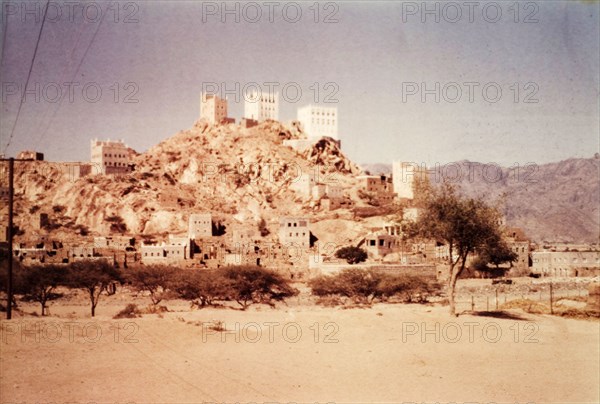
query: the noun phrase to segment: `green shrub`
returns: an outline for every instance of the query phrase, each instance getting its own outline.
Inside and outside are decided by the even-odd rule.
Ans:
[[[353,264],[363,262],[367,259],[367,252],[359,247],[352,246],[348,246],[340,249],[336,251],[335,256],[338,258],[346,260],[348,264]]]
[[[344,297],[360,304],[369,304],[375,301],[386,301],[393,298],[402,302],[426,302],[428,298],[438,293],[441,288],[437,283],[415,275],[392,275],[373,270],[347,269],[333,276],[323,276],[312,279],[309,284],[312,290],[312,294],[321,298],[320,303],[331,304],[335,299],[324,299],[334,297]],[[340,298],[338,302],[344,302]]]

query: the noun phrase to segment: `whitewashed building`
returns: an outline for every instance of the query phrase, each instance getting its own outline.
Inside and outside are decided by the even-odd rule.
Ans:
[[[191,255],[190,250],[190,240],[186,237],[177,237],[169,235],[167,242],[163,242],[159,244],[148,244],[142,243],[141,248],[141,259],[142,263],[147,265],[152,264],[170,263],[190,259]]]
[[[589,276],[591,277],[600,275],[600,252],[596,251],[535,251],[531,253],[532,263],[531,271],[543,276],[560,277],[570,277]]]
[[[255,120],[259,122],[267,120],[279,120],[279,93],[253,92],[245,95],[245,111],[244,118]]]
[[[100,170],[91,170],[93,174],[99,171],[103,174],[124,174],[132,171],[131,160],[130,156],[131,150],[123,141],[100,141],[96,139],[91,141],[91,163],[97,167],[100,167]]]
[[[393,191],[396,195],[397,198],[415,199],[415,188],[416,180],[426,179],[427,175],[427,170],[424,166],[420,166],[415,163],[403,162],[394,160],[392,168],[392,175]]]
[[[297,114],[297,119],[301,122],[304,133],[306,133],[308,139],[317,139],[323,137],[329,137],[338,140],[338,114],[337,107],[326,107],[310,104],[300,108],[298,108]]]

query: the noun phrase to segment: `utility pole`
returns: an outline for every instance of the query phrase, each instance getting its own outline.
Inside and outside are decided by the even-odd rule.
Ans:
[[[8,251],[8,269],[7,292],[8,297],[7,302],[7,310],[6,312],[8,321],[12,318],[12,305],[14,293],[13,288],[13,219],[14,187],[14,161],[29,161],[25,159],[20,159],[10,158],[8,159],[0,159],[0,161],[8,161],[8,227],[7,231]]]
[[[8,162],[8,214],[7,233],[8,255],[7,298],[7,304],[6,317],[9,321],[12,317],[13,286],[13,209],[14,187],[14,158],[7,159],[0,159],[0,160]]]
[[[12,317],[13,285],[13,210],[14,188],[14,158],[9,158],[9,181],[8,210],[9,208],[8,217],[8,248],[9,252],[8,265],[8,273],[7,292],[8,296],[7,309],[7,318],[9,321]]]

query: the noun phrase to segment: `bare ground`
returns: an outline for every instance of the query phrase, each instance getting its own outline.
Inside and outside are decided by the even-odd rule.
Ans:
[[[224,308],[214,308],[191,311],[185,302],[171,301],[165,303],[171,311],[163,314],[147,314],[140,318],[116,320],[112,318],[132,297],[119,294],[101,299],[96,318],[90,318],[85,300],[79,296],[52,305],[51,316],[43,318],[21,313],[11,321],[2,320],[0,352],[0,402],[236,402],[492,402],[599,402],[600,359],[599,322],[530,314],[517,310],[499,316],[463,315],[456,319],[448,316],[446,307],[417,305],[380,304],[364,309],[323,308],[293,300],[275,309],[255,305],[245,312]],[[23,313],[40,312],[37,305],[21,303]],[[147,298],[139,297],[135,301],[141,305],[148,304]],[[227,332],[215,331],[218,321]]]

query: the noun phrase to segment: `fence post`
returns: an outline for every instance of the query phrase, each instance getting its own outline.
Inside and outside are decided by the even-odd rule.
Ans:
[[[554,284],[550,283],[550,313],[553,314],[553,285]]]
[[[474,297],[475,296],[471,295],[471,311],[474,311]]]
[[[489,311],[489,296],[486,296],[486,311]]]
[[[497,312],[499,305],[498,307],[499,302],[498,295],[498,289],[496,289],[495,292],[495,308]]]

